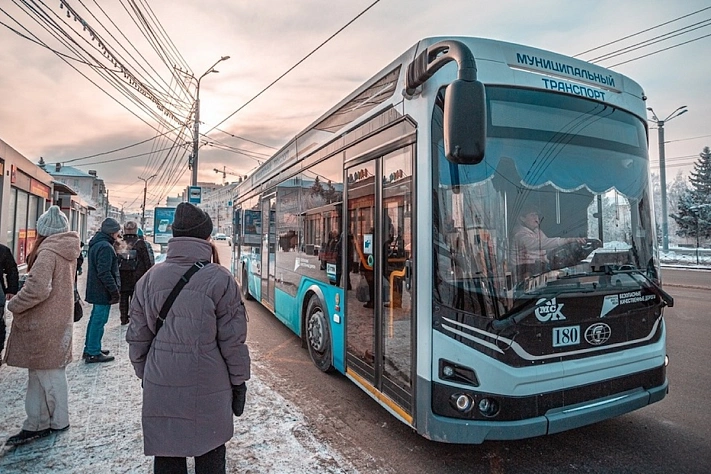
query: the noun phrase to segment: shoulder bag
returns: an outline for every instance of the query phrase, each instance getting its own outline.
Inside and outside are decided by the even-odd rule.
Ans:
[[[163,325],[169,311],[178,295],[194,274],[205,266],[211,262],[208,261],[198,261],[192,266],[188,270],[180,279],[167,298],[162,307],[156,322],[156,329],[155,333],[156,335]]]

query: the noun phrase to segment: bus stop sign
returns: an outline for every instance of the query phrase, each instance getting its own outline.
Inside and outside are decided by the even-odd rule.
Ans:
[[[190,186],[188,192],[188,202],[192,204],[200,204],[201,202],[201,187],[197,186]]]

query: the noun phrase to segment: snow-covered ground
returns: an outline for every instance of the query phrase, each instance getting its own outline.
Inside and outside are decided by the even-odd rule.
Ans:
[[[686,248],[685,249],[670,247],[669,251],[667,252],[660,251],[660,260],[662,264],[669,265],[677,265],[686,267],[711,269],[711,249],[705,248],[700,248],[698,251],[698,264],[697,259],[696,249]]]
[[[20,430],[25,417],[24,402],[28,371],[3,365],[0,369],[0,468],[3,474],[18,473],[152,473],[152,458],[144,457],[141,424],[141,389],[128,358],[125,337],[126,326],[119,326],[118,304],[114,306],[103,340],[105,348],[118,357],[112,363],[86,364],[80,360],[90,305],[85,303],[85,316],[75,327],[73,352],[75,361],[67,369],[70,392],[70,430],[19,447],[3,447],[5,440]],[[357,470],[325,443],[315,438],[308,422],[300,411],[269,386],[261,376],[266,374],[258,353],[252,350],[253,366],[252,378],[248,383],[247,403],[243,416],[234,419],[235,435],[227,445],[227,472],[254,473],[351,473]]]
[[[18,447],[0,447],[0,472],[5,473],[152,473],[152,458],[144,457],[140,416],[141,398],[140,382],[135,376],[127,355],[125,328],[119,325],[118,306],[114,305],[104,338],[104,347],[118,357],[113,362],[101,364],[85,364],[80,360],[90,305],[85,304],[85,318],[75,325],[74,344],[74,362],[67,369],[70,391],[70,430]],[[300,410],[271,388],[268,382],[268,368],[261,363],[259,352],[252,348],[253,374],[248,384],[247,405],[243,416],[234,419],[235,435],[227,445],[227,471],[249,473],[351,473],[357,471],[350,463],[324,441],[315,438],[309,423]],[[0,446],[12,435],[19,431],[25,417],[24,400],[27,378],[27,370],[2,365],[0,369]],[[697,266],[695,253],[673,250],[661,255],[662,264],[711,269],[711,251],[701,252]],[[8,324],[12,315],[7,312]]]

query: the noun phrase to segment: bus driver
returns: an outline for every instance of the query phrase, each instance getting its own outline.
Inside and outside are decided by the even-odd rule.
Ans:
[[[516,266],[518,277],[523,278],[543,273],[549,266],[547,251],[551,250],[566,244],[573,243],[585,244],[586,238],[576,238],[548,237],[539,227],[541,219],[537,210],[527,208],[519,217],[519,221],[514,230],[514,262]]]

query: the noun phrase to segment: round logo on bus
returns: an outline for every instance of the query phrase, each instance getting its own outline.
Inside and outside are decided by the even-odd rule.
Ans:
[[[597,323],[588,327],[585,333],[585,338],[588,343],[592,345],[601,345],[608,341],[611,335],[611,328],[607,324],[603,323]]]

